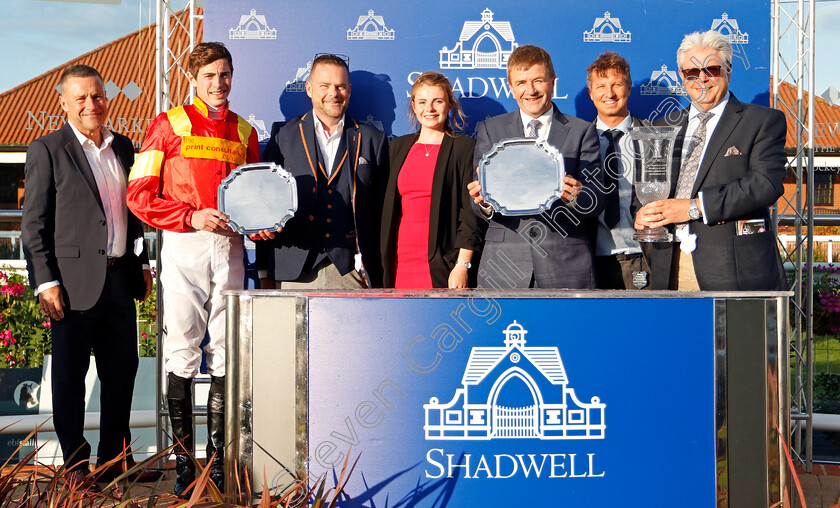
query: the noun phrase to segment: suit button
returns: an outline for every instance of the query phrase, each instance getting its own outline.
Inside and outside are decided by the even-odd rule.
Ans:
[[[329,232],[328,234],[327,232],[325,235],[326,238],[329,238],[330,236]]]
[[[100,220],[100,223],[102,226],[106,226],[107,223],[106,220]]]
[[[314,216],[312,215],[310,215],[309,218],[310,221],[314,221]]]
[[[529,233],[529,236],[533,238],[536,238],[538,235],[537,231],[536,231],[532,229]]]
[[[329,209],[333,208],[332,207],[332,205],[328,204],[327,207]]]
[[[327,218],[326,221],[327,223],[331,223],[332,222],[330,218]]]
[[[312,190],[313,193],[316,193],[316,187],[313,187]]]
[[[98,254],[103,255],[105,255],[106,251],[102,249],[99,249],[98,252]]]
[[[331,190],[330,188],[328,191],[329,194],[332,194],[333,192],[332,188]]]

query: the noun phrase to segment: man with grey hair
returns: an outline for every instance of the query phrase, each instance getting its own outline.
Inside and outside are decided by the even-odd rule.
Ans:
[[[770,222],[769,208],[783,193],[786,157],[784,149],[786,122],[780,111],[738,101],[729,90],[732,68],[732,48],[726,37],[715,31],[686,35],[677,52],[677,62],[691,105],[673,118],[660,119],[656,124],[664,124],[671,120],[681,127],[675,146],[670,198],[651,203],[640,209],[636,216],[636,229],[673,225],[675,240],[673,248],[654,248],[652,256],[652,289],[703,290],[783,290],[786,284],[783,268]]]

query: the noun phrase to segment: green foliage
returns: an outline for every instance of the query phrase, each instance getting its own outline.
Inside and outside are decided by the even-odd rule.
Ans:
[[[836,414],[840,414],[840,374],[820,373],[815,375],[814,383],[815,387],[814,407],[814,411],[819,413]]]
[[[41,367],[44,355],[51,353],[51,340],[50,321],[41,314],[38,302],[23,276],[17,273],[0,271],[0,368],[17,367]]]
[[[151,294],[143,301],[137,303],[138,340],[139,346],[139,355],[142,357],[155,357],[157,348],[157,331],[156,285],[153,284]]]
[[[50,355],[52,350],[50,320],[42,314],[37,299],[27,283],[25,277],[14,271],[8,270],[0,270],[0,368],[25,368],[42,366],[44,355]],[[153,291],[146,300],[137,304],[139,355],[145,357],[155,357],[157,348],[156,337],[157,322],[156,299],[156,291],[153,285]]]

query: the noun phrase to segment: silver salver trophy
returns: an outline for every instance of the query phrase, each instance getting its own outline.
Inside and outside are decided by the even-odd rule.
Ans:
[[[478,180],[482,187],[481,194],[487,204],[491,205],[497,213],[510,216],[535,215],[547,211],[555,200],[561,198],[562,182],[565,172],[563,157],[556,149],[545,141],[529,138],[512,138],[499,141],[483,156],[478,168]]]
[[[672,156],[676,137],[680,127],[676,126],[645,126],[631,128],[629,133],[634,145],[637,156],[637,163],[635,171],[634,184],[635,193],[642,205],[668,198],[671,186],[671,174]],[[641,242],[671,242],[673,238],[665,227],[638,229],[634,235],[634,240]]]
[[[230,227],[240,234],[253,234],[265,229],[275,230],[284,226],[297,210],[297,195],[295,178],[280,166],[273,163],[253,163],[239,166],[224,179],[218,189],[219,210],[228,216]]]

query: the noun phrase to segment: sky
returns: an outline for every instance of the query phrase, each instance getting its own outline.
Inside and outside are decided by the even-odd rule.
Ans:
[[[0,0],[0,45],[3,49],[3,71],[0,75],[0,92],[6,91],[74,58],[154,22],[154,3],[150,0],[98,0],[111,4],[76,2],[57,0]],[[840,65],[836,65],[836,52],[840,45],[840,8],[840,0],[816,0],[816,67],[815,88],[819,96],[831,85],[840,90]],[[789,36],[783,43],[783,52],[788,62],[793,62],[796,50],[796,40]],[[783,8],[793,14],[796,8],[796,1],[783,0]],[[208,5],[212,10],[212,0],[205,0]],[[175,0],[172,5],[183,5]]]
[[[42,0],[0,0],[0,45],[3,49],[3,71],[0,75],[0,92],[6,91],[91,50],[131,33],[154,22],[154,4],[149,0],[101,0],[120,3],[107,5],[103,4]]]

